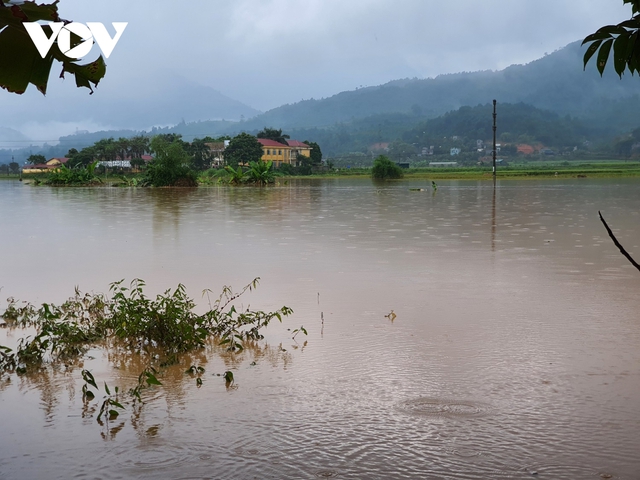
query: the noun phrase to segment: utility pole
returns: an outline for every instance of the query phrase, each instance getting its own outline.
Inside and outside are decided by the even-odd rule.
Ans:
[[[493,177],[495,181],[496,175],[496,156],[497,152],[496,139],[496,132],[497,128],[496,123],[497,116],[496,109],[496,101],[494,98],[493,103],[493,149],[492,153],[493,167]]]

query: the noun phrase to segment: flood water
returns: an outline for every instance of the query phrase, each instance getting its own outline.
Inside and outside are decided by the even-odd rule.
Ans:
[[[268,328],[264,343],[234,356],[213,345],[160,372],[163,385],[148,392],[140,412],[128,408],[107,430],[95,421],[97,398],[88,409],[82,402],[80,367],[91,369],[99,382],[130,388],[148,360],[95,348],[83,363],[26,376],[0,376],[0,479],[136,478],[233,478],[638,479],[640,474],[640,275],[614,247],[597,216],[600,209],[623,245],[640,260],[640,180],[499,181],[495,191],[491,182],[441,181],[435,194],[427,181],[409,181],[377,185],[368,180],[297,181],[267,189],[213,187],[198,190],[34,187],[9,180],[0,183],[0,311],[10,296],[35,303],[64,301],[77,286],[83,291],[106,292],[113,280],[145,279],[152,294],[182,283],[203,308],[202,289],[238,288],[261,276],[260,288],[242,298],[243,305],[266,311],[289,305],[295,314]],[[183,370],[194,362],[206,368],[201,389]],[[219,374],[231,368],[238,388],[227,389]],[[14,344],[19,333],[0,329],[0,344]],[[292,339],[292,330],[303,325],[309,333]]]

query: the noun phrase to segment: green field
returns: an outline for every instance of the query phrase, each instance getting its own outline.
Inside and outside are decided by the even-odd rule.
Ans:
[[[516,178],[520,179],[533,178],[584,178],[631,177],[640,176],[640,162],[608,161],[589,161],[563,162],[543,161],[534,163],[512,164],[508,166],[497,166],[497,178]],[[454,179],[486,179],[492,177],[492,167],[447,167],[411,168],[404,170],[405,178]],[[353,177],[370,176],[371,168],[352,168],[350,169],[340,169],[334,172],[329,172],[313,176],[322,177]]]

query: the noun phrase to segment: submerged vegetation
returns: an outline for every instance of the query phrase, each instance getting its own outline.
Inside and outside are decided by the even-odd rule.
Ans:
[[[236,294],[230,287],[225,286],[219,297],[211,301],[211,290],[205,290],[209,308],[202,314],[195,313],[196,302],[187,295],[185,287],[181,284],[151,299],[144,292],[145,282],[137,278],[126,286],[123,280],[111,284],[109,294],[82,293],[76,288],[75,294],[61,305],[45,303],[39,308],[9,297],[7,309],[2,316],[5,328],[20,328],[36,332],[19,339],[15,349],[0,345],[0,374],[15,373],[20,375],[39,370],[47,365],[65,364],[83,358],[92,347],[103,346],[131,355],[140,355],[146,359],[147,366],[139,375],[137,385],[124,394],[120,388],[111,388],[104,383],[104,400],[97,416],[97,421],[113,419],[124,406],[123,396],[131,399],[133,405],[143,402],[141,395],[144,389],[161,384],[157,377],[157,368],[178,363],[182,354],[202,349],[211,340],[225,348],[231,354],[242,351],[247,343],[254,344],[264,338],[262,332],[275,318],[279,321],[294,312],[286,306],[272,312],[252,310],[238,310],[233,303],[241,296],[257,287],[258,277]],[[94,400],[99,387],[90,371],[83,369],[83,401]],[[195,375],[200,387],[204,368],[195,366],[188,373]],[[227,370],[223,375],[228,388],[234,383],[233,373]]]
[[[49,175],[45,182],[46,184],[56,186],[90,185],[97,185],[102,184],[102,180],[95,173],[96,166],[98,162],[95,161],[85,166],[79,166],[75,168],[69,168],[63,164]]]

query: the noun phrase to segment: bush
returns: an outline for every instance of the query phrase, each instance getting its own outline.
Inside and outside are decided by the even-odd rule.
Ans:
[[[372,178],[377,179],[398,179],[403,177],[403,173],[401,168],[384,155],[380,155],[375,159],[374,164],[372,170]]]
[[[290,164],[286,163],[282,163],[278,168],[277,170],[279,174],[290,176],[295,174],[294,167]]]
[[[165,139],[159,136],[152,138],[151,147],[157,156],[149,164],[145,173],[144,185],[145,184],[157,187],[168,186],[192,187],[197,186],[197,174],[190,167],[191,160],[181,144],[177,141],[170,143]]]
[[[100,178],[95,175],[95,169],[98,162],[96,161],[84,167],[68,168],[64,165],[62,165],[51,173],[45,183],[51,185],[58,186],[81,185],[95,185],[101,183]]]

